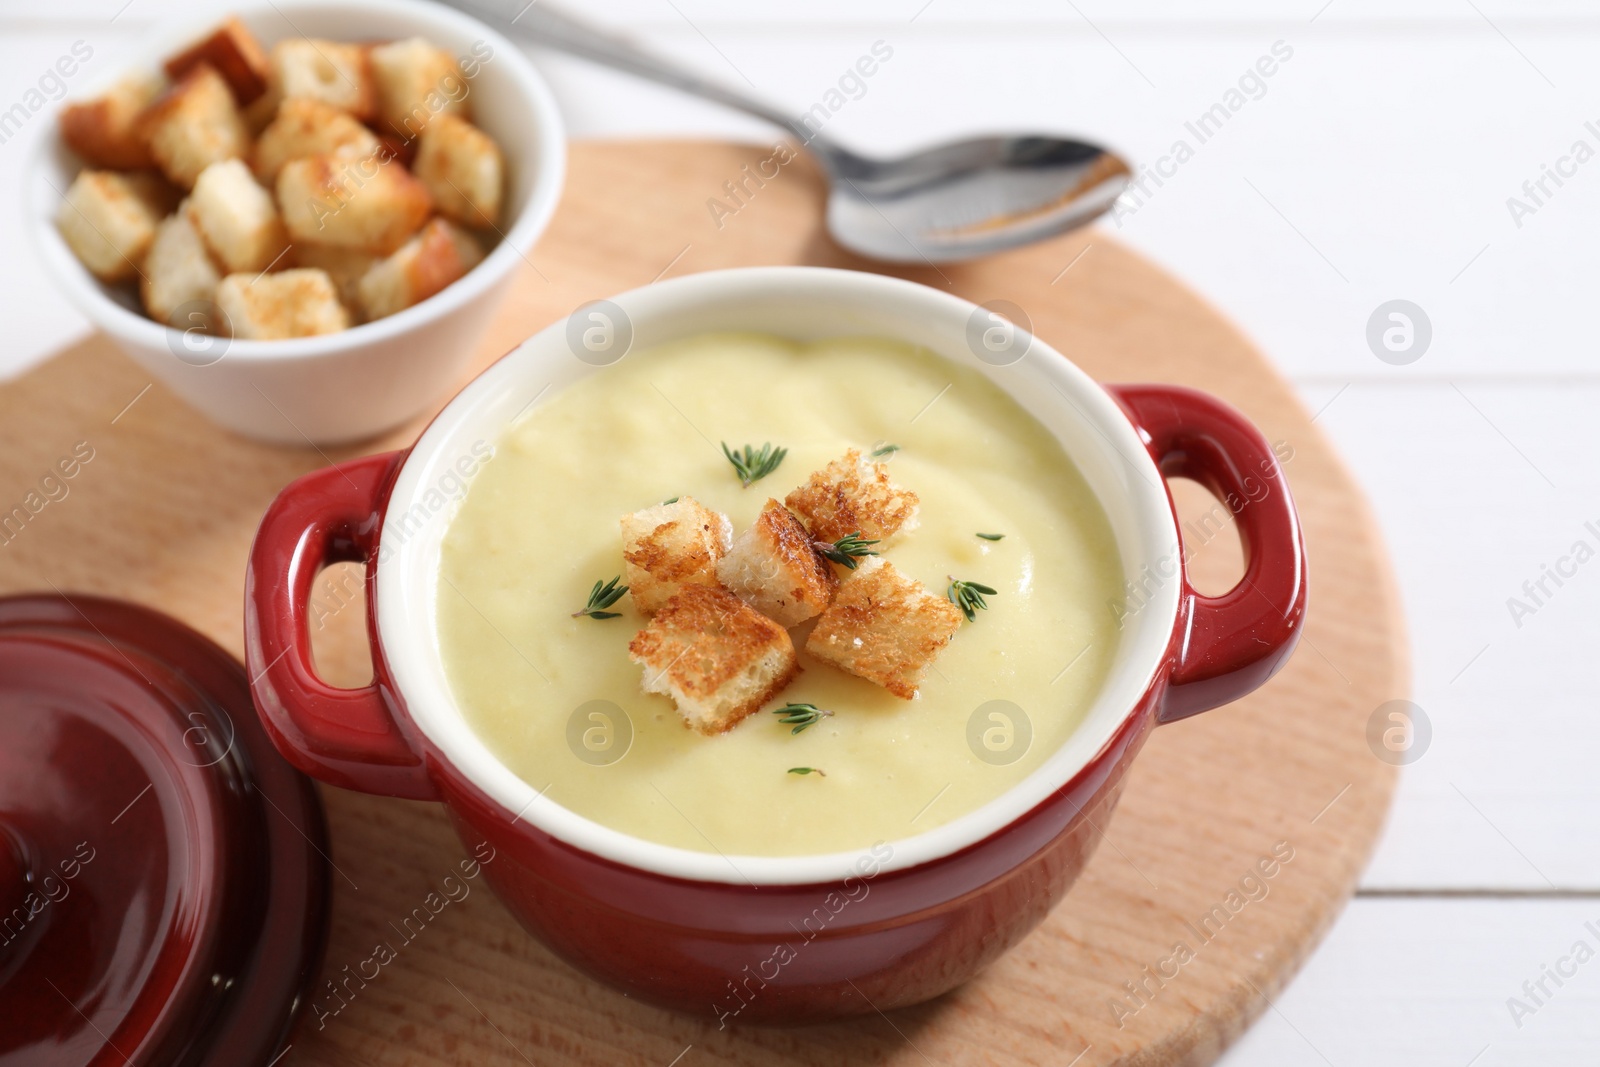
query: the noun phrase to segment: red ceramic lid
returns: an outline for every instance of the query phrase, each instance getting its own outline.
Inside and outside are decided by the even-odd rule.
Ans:
[[[325,819],[312,784],[280,758],[261,731],[241,665],[216,645],[168,617],[133,605],[99,598],[44,596],[0,599],[0,1067],[266,1066],[284,1049],[320,962],[329,917]]]

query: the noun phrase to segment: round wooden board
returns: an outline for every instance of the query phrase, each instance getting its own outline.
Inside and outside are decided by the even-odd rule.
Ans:
[[[633,1002],[578,975],[520,930],[479,880],[448,901],[443,884],[465,854],[438,807],[326,790],[336,867],[333,929],[321,994],[282,1065],[711,1065],[880,1063],[1101,1065],[1210,1063],[1270,1003],[1338,915],[1379,833],[1396,775],[1368,749],[1367,720],[1381,703],[1408,695],[1407,663],[1397,597],[1367,504],[1286,384],[1238,332],[1181,285],[1097,230],[979,262],[899,272],[978,302],[1005,298],[1025,309],[1037,333],[1101,380],[1181,382],[1214,392],[1241,408],[1292,455],[1285,466],[1304,521],[1312,589],[1309,621],[1294,661],[1256,696],[1156,732],[1132,771],[1121,806],[1078,885],[1037,932],[976,980],[933,1003],[885,1016],[805,1030],[718,1030],[713,1016],[679,1016]],[[363,448],[334,451],[269,449],[221,433],[150,381],[103,337],[93,337],[0,388],[0,511],[47,501],[22,528],[0,535],[0,591],[63,589],[128,597],[166,610],[240,653],[244,561],[259,516],[278,489],[298,474],[333,460],[410,443],[421,422]],[[583,302],[674,275],[739,265],[803,263],[881,270],[834,247],[821,225],[822,182],[800,158],[762,186],[745,177],[773,148],[722,144],[576,144],[565,200],[480,351],[479,366]],[[364,663],[360,581],[337,567],[318,580],[318,656],[330,678],[359,682]],[[1237,538],[1206,523],[1210,497],[1179,485],[1200,584],[1219,589],[1239,567]],[[65,486],[40,483],[76,445],[94,456]],[[736,206],[725,183],[745,186]]]

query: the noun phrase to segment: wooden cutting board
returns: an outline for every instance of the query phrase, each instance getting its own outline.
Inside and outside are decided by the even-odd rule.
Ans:
[[[1297,656],[1262,692],[1233,706],[1157,730],[1132,771],[1121,806],[1079,884],[1039,930],[975,981],[929,1005],[839,1025],[791,1031],[732,1030],[639,1004],[576,974],[523,932],[480,882],[406,937],[400,928],[465,854],[438,807],[324,789],[333,840],[334,923],[324,974],[342,984],[338,997],[324,984],[282,1067],[343,1064],[407,1065],[1012,1064],[1208,1064],[1264,1010],[1316,945],[1348,897],[1382,825],[1396,773],[1369,750],[1366,723],[1381,703],[1408,695],[1407,659],[1396,593],[1368,505],[1285,382],[1237,331],[1184,287],[1097,230],[975,263],[895,272],[977,302],[1004,298],[1024,308],[1038,334],[1101,380],[1188,383],[1229,399],[1293,452],[1285,467],[1304,520],[1311,575],[1310,617]],[[360,449],[273,449],[234,438],[201,420],[97,335],[0,388],[0,515],[19,505],[39,507],[25,527],[0,535],[0,591],[67,589],[126,597],[165,609],[240,653],[244,560],[260,513],[291,478],[331,461],[409,444],[420,422]],[[740,183],[774,149],[716,143],[576,144],[565,200],[479,352],[478,367],[584,302],[674,275],[739,265],[800,263],[882,270],[833,246],[822,227],[823,185],[803,159],[732,200],[726,182]],[[317,652],[329,679],[355,685],[366,671],[359,579],[346,566],[319,578]],[[1219,592],[1240,569],[1238,539],[1204,519],[1214,502],[1195,486],[1178,486],[1199,585]],[[381,943],[396,954],[371,981],[352,980]],[[93,455],[69,481],[47,478],[73,452]]]

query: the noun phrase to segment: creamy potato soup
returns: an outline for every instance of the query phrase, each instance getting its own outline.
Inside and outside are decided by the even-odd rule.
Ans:
[[[476,476],[444,538],[438,594],[438,637],[453,694],[471,727],[504,764],[549,798],[602,825],[661,844],[730,855],[788,856],[855,849],[933,829],[994,799],[1036,769],[1076,728],[1109,671],[1119,635],[1112,609],[1123,580],[1108,521],[1078,471],[1048,432],[981,374],[901,343],[858,338],[802,345],[756,335],[707,335],[629,357],[544,400],[507,431]],[[867,453],[892,443],[900,448],[880,456],[894,482],[920,497],[916,525],[873,547],[895,569],[945,599],[952,577],[994,589],[931,663],[915,699],[903,699],[804,651],[814,618],[788,630],[802,671],[758,710],[725,732],[708,736],[688,728],[668,695],[645,694],[628,645],[649,621],[626,594],[609,607],[614,619],[581,615],[595,583],[623,573],[620,517],[685,495],[730,518],[735,538],[752,525],[769,499],[780,500],[852,447]],[[721,446],[770,443],[789,449],[777,469],[745,488]],[[797,734],[771,710],[793,702],[830,712]]]

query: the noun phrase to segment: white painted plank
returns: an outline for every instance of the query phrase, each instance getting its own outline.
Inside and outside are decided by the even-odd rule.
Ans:
[[[0,113],[20,105],[23,110],[10,112],[14,119],[0,126],[0,233],[5,234],[4,255],[0,255],[0,322],[4,322],[5,345],[0,347],[0,379],[42,358],[87,330],[85,322],[56,289],[37,260],[24,223],[23,174],[35,139],[53,134],[56,101],[104,71],[118,69],[133,32],[115,28],[64,26],[49,32],[11,33],[0,15]],[[65,79],[53,65],[78,41],[91,57]],[[44,108],[33,111],[35,101],[49,101]]]
[[[1595,29],[1547,30],[1520,43],[1537,70],[1486,25],[1465,23],[1434,32],[1350,33],[1318,24],[1278,38],[1267,31],[1222,31],[1202,36],[1140,31],[1113,45],[1072,35],[1012,41],[914,31],[884,37],[897,51],[861,96],[831,120],[829,131],[847,143],[896,151],[957,135],[1002,129],[1067,130],[1120,147],[1135,160],[1159,165],[1181,139],[1195,152],[1159,189],[1151,181],[1112,228],[1168,265],[1243,322],[1278,363],[1294,373],[1389,379],[1405,376],[1593,373],[1583,338],[1594,265],[1588,235],[1600,224],[1600,166],[1573,179],[1517,228],[1505,202],[1583,136],[1600,150],[1600,137],[1585,130],[1585,100],[1600,103],[1600,69],[1588,61],[1600,39]],[[800,111],[814,103],[873,38],[869,35],[780,43],[767,34],[727,32],[708,43],[697,34],[659,34],[657,44],[738,82],[746,74],[763,94]],[[670,101],[651,88],[571,61],[544,59],[577,130],[612,137],[653,133]],[[1409,368],[1382,363],[1366,342],[1367,321],[1380,304],[1399,297],[1420,304],[1432,322],[1432,346]],[[1188,129],[1280,38],[1294,51],[1261,92],[1204,143]],[[699,107],[681,112],[693,130],[711,133],[759,129]]]
[[[1536,1064],[1540,1067],[1593,1067],[1600,1039],[1600,957],[1579,964],[1572,954],[1580,940],[1591,957],[1600,951],[1600,899],[1558,900],[1406,900],[1359,898],[1350,904],[1324,943],[1290,987],[1272,1000],[1258,1023],[1219,1061],[1220,1067],[1504,1067]],[[1559,967],[1570,974],[1558,987],[1542,969]],[[1526,992],[1522,983],[1542,980],[1549,996]],[[1533,1010],[1513,1012],[1506,1002],[1514,997]]]
[[[1174,269],[1246,326],[1275,360],[1291,372],[1389,379],[1405,376],[1593,373],[1584,338],[1594,262],[1588,235],[1600,225],[1600,168],[1579,174],[1517,228],[1505,202],[1583,136],[1600,150],[1600,137],[1585,130],[1586,100],[1600,104],[1600,69],[1588,61],[1600,41],[1593,27],[1532,35],[1520,45],[1537,70],[1486,25],[1463,23],[1444,31],[1357,35],[1319,24],[1281,38],[1295,53],[1219,133],[1203,143],[1185,126],[1216,105],[1277,39],[1270,31],[1229,31],[1201,36],[1142,31],[1112,45],[1076,35],[1013,40],[913,31],[883,37],[896,51],[865,91],[830,121],[829,132],[850,144],[902,151],[952,136],[1004,129],[1065,130],[1118,146],[1133,159],[1156,165],[1183,139],[1195,152],[1164,186],[1136,199],[1112,229]],[[868,32],[792,42],[747,32],[699,34],[658,33],[655,44],[738,83],[745,74],[765,96],[800,111],[815,103],[875,38]],[[542,57],[578,132],[617,137],[658,133],[664,116],[678,116],[683,132],[760,134],[761,128],[570,60]],[[1397,297],[1420,304],[1432,321],[1432,347],[1411,367],[1387,366],[1367,346],[1367,321],[1379,305]]]
[[[1600,822],[1600,782],[1592,771],[1600,730],[1592,696],[1579,678],[1600,644],[1600,561],[1562,566],[1576,573],[1532,600],[1523,588],[1583,541],[1600,554],[1600,472],[1594,468],[1590,428],[1600,400],[1600,383],[1318,384],[1302,388],[1312,410],[1327,405],[1317,422],[1339,446],[1372,500],[1391,550],[1410,621],[1415,663],[1415,699],[1432,722],[1432,743],[1405,772],[1387,836],[1362,884],[1368,887],[1600,888],[1600,853],[1573,845],[1574,828]],[[1506,603],[1515,596],[1533,611],[1514,619]],[[1310,574],[1315,612],[1315,559]]]
[[[1202,6],[1177,0],[1084,0],[1072,5],[1055,0],[879,0],[871,5],[845,0],[814,0],[804,5],[753,5],[733,0],[610,0],[603,2],[567,0],[567,10],[581,11],[592,21],[635,27],[678,24],[687,18],[700,25],[823,26],[887,25],[916,18],[919,23],[989,26],[1076,26],[1090,22],[1101,27],[1198,23],[1284,22],[1308,19],[1320,10],[1319,21],[1351,23],[1453,22],[1479,20],[1484,16],[1453,0],[1336,0],[1311,0],[1287,5],[1279,0],[1215,0]],[[136,23],[195,12],[197,6],[184,0],[58,0],[45,13],[28,7],[20,0],[0,4],[0,20],[106,21],[113,17]],[[1594,8],[1580,0],[1484,0],[1476,6],[1499,26],[1513,28],[1557,20],[1585,20],[1595,16]],[[476,0],[479,4],[508,18],[522,10],[528,0]],[[226,12],[230,5],[223,0],[205,6]]]

